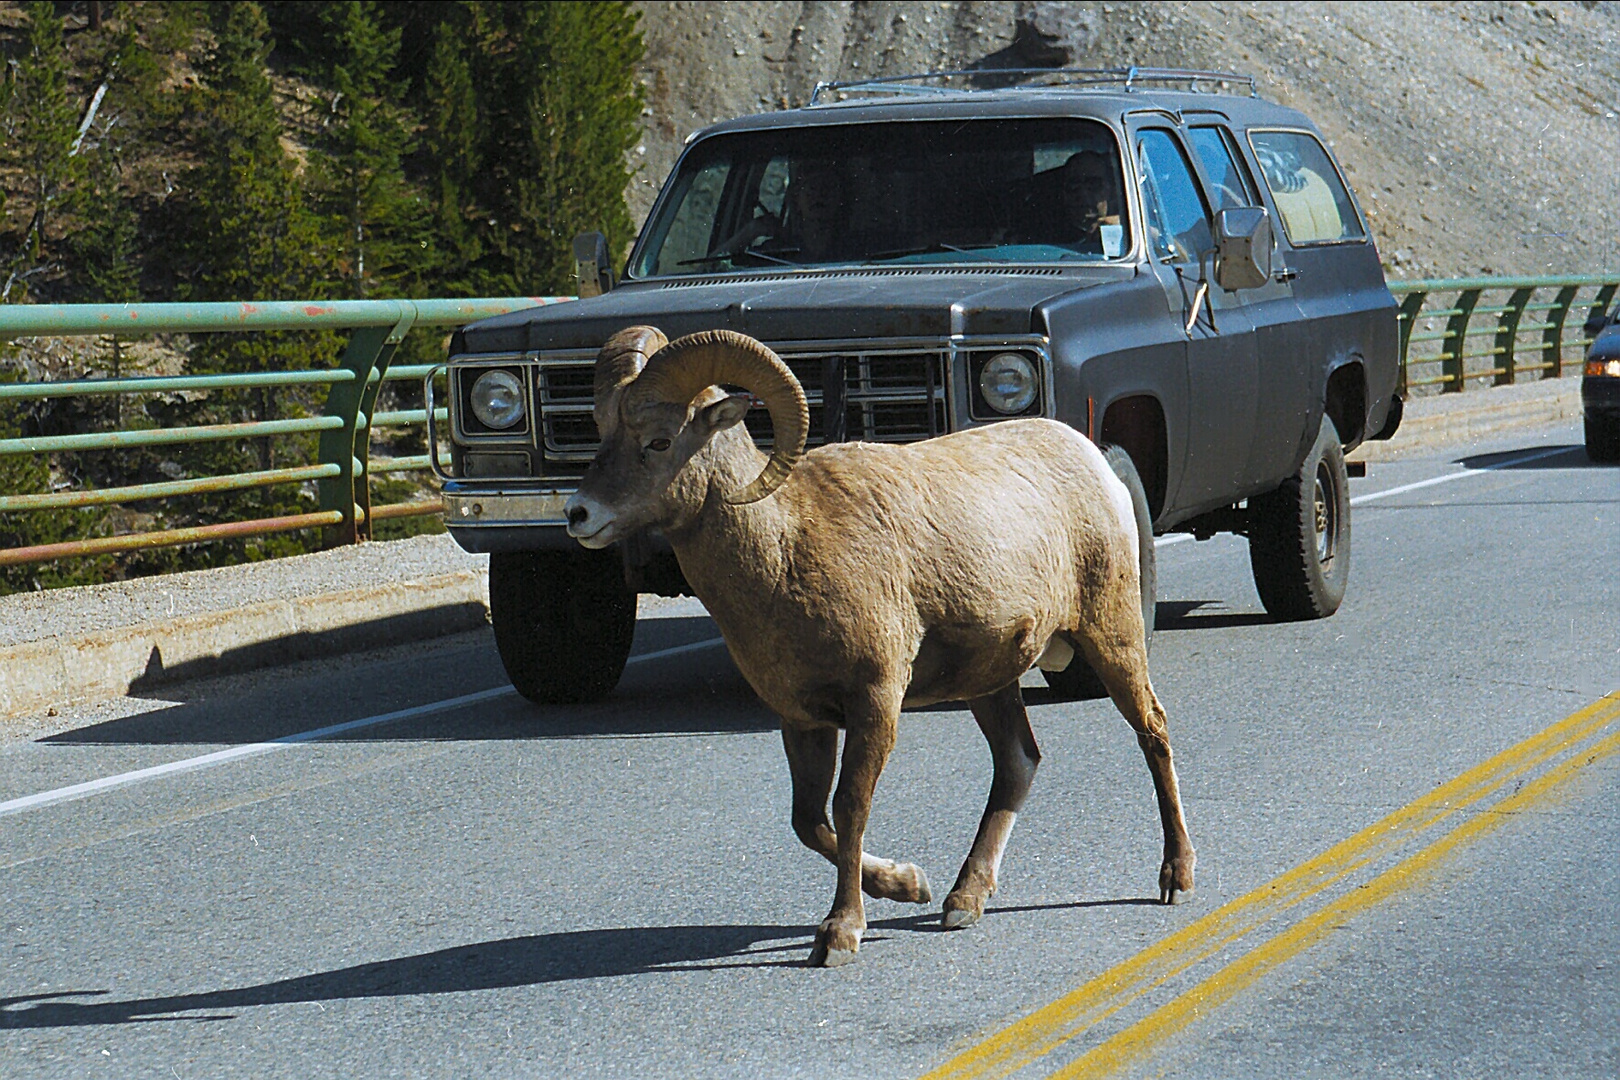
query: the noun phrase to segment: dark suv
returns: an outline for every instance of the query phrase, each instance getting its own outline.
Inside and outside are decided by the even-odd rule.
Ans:
[[[1022,85],[974,89],[983,72],[820,86],[808,107],[727,121],[692,135],[616,283],[597,233],[578,240],[580,301],[473,323],[452,338],[448,386],[453,459],[444,481],[447,528],[466,550],[491,553],[490,594],[496,643],[515,686],[534,701],[584,700],[612,689],[628,655],[638,591],[685,592],[678,564],[657,535],[605,552],[585,551],[566,535],[563,505],[598,446],[592,414],[592,359],[609,335],[632,324],[654,325],[671,338],[712,327],[742,331],[770,345],[795,372],[810,397],[813,444],[842,440],[907,442],[1018,416],[1051,416],[1127,453],[1112,455],[1144,498],[1155,533],[1246,534],[1261,601],[1278,618],[1327,617],[1338,607],[1347,580],[1350,528],[1344,453],[1367,438],[1387,438],[1398,424],[1396,311],[1364,220],[1322,136],[1304,115],[1256,97],[1252,78],[1216,73],[1138,69],[1114,72],[1041,72]]]

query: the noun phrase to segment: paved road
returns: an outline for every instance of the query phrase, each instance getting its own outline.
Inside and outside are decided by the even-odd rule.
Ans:
[[[1260,612],[1239,539],[1162,545],[1154,679],[1170,720],[1200,872],[1197,900],[1173,909],[1153,904],[1159,843],[1150,782],[1133,739],[1108,702],[1056,702],[1032,675],[1027,694],[1045,757],[987,917],[968,932],[939,932],[936,912],[875,901],[859,963],[828,972],[800,966],[831,897],[832,871],[792,840],[780,742],[694,602],[657,604],[638,631],[637,660],[611,701],[589,709],[537,710],[508,693],[486,633],[180,687],[43,720],[60,734],[0,745],[0,1077],[69,1077],[991,1076],[1614,1075],[1620,1072],[1620,887],[1615,867],[1620,777],[1620,589],[1620,471],[1589,466],[1566,424],[1473,449],[1378,463],[1352,487],[1357,503],[1351,592],[1337,617],[1315,624],[1274,624]],[[917,861],[947,885],[971,838],[988,784],[989,755],[964,709],[908,714],[867,834],[875,851]]]

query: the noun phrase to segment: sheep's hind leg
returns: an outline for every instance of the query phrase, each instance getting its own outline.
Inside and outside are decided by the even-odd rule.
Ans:
[[[805,846],[837,866],[837,837],[827,816],[827,803],[832,791],[837,764],[838,732],[832,727],[800,728],[783,724],[782,733],[793,785],[792,823],[795,833]],[[930,903],[933,897],[927,875],[918,865],[885,859],[863,852],[861,863],[861,889],[871,897],[914,903]]]
[[[942,921],[946,929],[956,929],[974,924],[982,915],[986,901],[996,892],[1000,861],[1018,813],[1030,789],[1040,757],[1018,683],[1014,682],[994,693],[968,703],[989,744],[994,762],[994,774],[988,801],[974,843],[953,888],[943,903]]]
[[[1135,732],[1154,781],[1164,840],[1164,855],[1159,876],[1160,901],[1169,905],[1193,898],[1195,853],[1185,825],[1168,734],[1166,715],[1149,681],[1145,645],[1140,637],[1133,641],[1082,641],[1084,654],[1102,680],[1116,706]]]

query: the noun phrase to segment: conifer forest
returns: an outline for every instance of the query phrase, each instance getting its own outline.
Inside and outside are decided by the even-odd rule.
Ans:
[[[632,238],[626,153],[637,140],[642,99],[632,76],[643,47],[636,14],[627,3],[417,2],[97,2],[0,4],[0,304],[99,303],[564,295],[573,292],[571,239],[598,228],[621,255]],[[328,368],[344,345],[340,334],[180,334],[152,339],[39,338],[0,342],[0,382]],[[0,402],[0,438],[295,417],[318,411],[320,392],[283,389]],[[0,493],[103,487],[296,464],[314,452],[314,440],[256,439],[50,456],[0,455]],[[314,495],[284,485],[168,503],[0,515],[0,548],[151,528],[304,512]],[[293,553],[319,545],[319,535],[285,534],[0,569],[0,592],[113,579]],[[418,331],[408,337],[395,363],[443,359],[443,335]],[[393,407],[421,407],[406,384],[389,384]],[[432,519],[401,519],[390,534],[423,526]],[[408,489],[422,480],[391,479],[379,483]]]

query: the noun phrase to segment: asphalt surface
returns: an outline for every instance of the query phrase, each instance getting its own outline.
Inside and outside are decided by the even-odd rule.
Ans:
[[[0,1076],[442,1076],[899,1077],[939,1075],[1615,1075],[1620,1069],[1615,870],[1620,714],[1620,609],[1611,559],[1620,539],[1620,470],[1589,465],[1568,422],[1376,462],[1353,486],[1355,535],[1349,597],[1333,619],[1284,625],[1262,614],[1239,538],[1164,543],[1152,675],[1167,709],[1200,876],[1197,899],[1174,909],[1155,905],[1159,836],[1148,774],[1128,730],[1108,702],[1059,702],[1031,675],[1025,692],[1045,757],[985,920],[965,932],[941,933],[936,910],[873,901],[859,962],[831,972],[801,966],[832,892],[832,871],[792,839],[781,741],[693,600],[648,605],[625,682],[606,703],[582,709],[536,709],[507,692],[487,630],[213,679],[19,719],[0,759]],[[989,756],[965,709],[908,713],[867,830],[870,850],[923,864],[941,894],[966,851],[988,786]],[[1190,944],[1222,912],[1253,909],[1255,892],[1298,900],[1200,952]],[[1362,832],[1401,837],[1301,886],[1287,877]],[[1043,1043],[1029,1025],[1101,981],[1116,987]],[[1507,754],[1515,766],[1495,788],[1453,801],[1447,783]],[[1432,826],[1401,833],[1381,823],[1437,790],[1449,801]],[[1539,759],[1513,749],[1572,715],[1588,718]],[[1125,972],[1176,959],[1127,995]],[[325,738],[267,742],[351,722]]]

